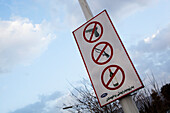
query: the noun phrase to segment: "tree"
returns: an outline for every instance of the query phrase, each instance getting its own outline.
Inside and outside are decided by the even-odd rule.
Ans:
[[[156,79],[152,79],[151,83],[152,87],[153,88],[149,89],[146,87],[139,91],[133,94],[133,97],[134,101],[135,101],[140,113],[164,113],[170,109],[170,84],[167,84],[161,87],[161,92],[156,81],[154,80]],[[63,108],[68,109],[73,109],[70,111],[74,112],[76,111],[79,113],[85,112],[86,113],[123,113],[123,112],[120,105],[118,100],[107,105],[103,107],[100,107],[100,106],[92,88],[92,85],[89,83],[82,83],[82,86],[79,88],[73,88],[75,89],[77,93],[73,93],[73,91],[71,94],[75,101],[75,104],[71,105],[65,105],[68,106]]]
[[[150,89],[146,88],[146,87],[139,91],[138,92],[134,97],[134,99],[140,112],[141,113],[166,113],[170,108],[170,84],[163,85],[160,89],[156,80],[155,80],[153,75],[152,74],[153,78],[154,79],[149,79],[151,80],[150,84],[151,82],[152,88]]]
[[[165,85],[161,88],[161,93],[163,96],[164,105],[164,109],[167,111],[170,110],[170,83]]]
[[[95,95],[93,89],[92,91],[92,87],[91,84],[83,83],[81,88],[75,88],[74,86],[74,88],[78,93],[78,95],[74,94],[76,93],[71,92],[72,97],[76,100],[75,104],[71,105],[72,106],[68,105],[66,106],[68,107],[64,107],[64,109],[71,108],[73,112],[74,111],[77,111],[79,113],[85,112],[86,113],[123,113],[122,109],[120,108],[119,101],[116,101],[107,105],[103,107],[100,107],[99,103],[98,102],[97,97]]]

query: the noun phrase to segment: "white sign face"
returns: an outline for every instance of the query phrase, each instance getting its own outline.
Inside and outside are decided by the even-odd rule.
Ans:
[[[92,83],[93,87],[98,99],[100,106],[103,106],[131,93],[132,92],[144,87],[142,82],[124,46],[117,32],[110,19],[106,10],[104,10],[96,16],[91,19],[74,31],[73,32],[74,37],[78,46],[79,50],[83,60],[88,73],[90,79]]]

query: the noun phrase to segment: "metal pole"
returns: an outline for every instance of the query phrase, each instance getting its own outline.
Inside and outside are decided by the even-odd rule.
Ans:
[[[120,103],[124,112],[125,113],[139,113],[138,109],[137,109],[136,105],[132,99],[132,97],[131,96],[127,96],[125,97],[121,99],[120,98]],[[87,0],[79,0],[79,3],[81,7],[85,17],[87,21],[93,17],[93,15],[86,1]]]
[[[125,113],[139,113],[139,112],[136,105],[131,96],[127,96],[125,97],[121,99],[120,98],[120,103],[124,112]]]
[[[79,3],[81,7],[85,17],[87,21],[93,17],[93,15],[86,1],[87,0],[79,0]]]

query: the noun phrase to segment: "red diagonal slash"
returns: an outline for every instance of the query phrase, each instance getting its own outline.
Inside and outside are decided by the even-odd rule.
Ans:
[[[106,85],[107,86],[108,86],[115,76],[119,69],[117,68],[110,78]],[[109,67],[109,72],[111,72],[111,69]]]
[[[89,40],[90,41],[92,41],[93,35],[96,29],[97,23],[95,23],[93,30],[91,34],[91,36]]]
[[[107,47],[109,45],[105,45],[101,52],[100,53],[96,60],[98,63],[98,61]]]

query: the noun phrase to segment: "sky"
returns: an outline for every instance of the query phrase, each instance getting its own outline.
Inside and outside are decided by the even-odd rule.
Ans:
[[[84,78],[88,80],[88,76],[84,65],[73,36],[71,32],[86,22],[86,20],[79,5],[78,0],[4,0],[0,0],[0,113],[62,113],[67,112],[62,110],[62,103],[65,102],[71,101],[69,94],[70,91],[74,90],[71,84],[78,88],[81,83],[80,81]],[[158,82],[159,83],[169,83],[170,81],[170,32],[170,0],[109,0],[105,1],[101,0],[87,0],[93,15],[96,15],[105,9],[106,9],[113,23],[137,70],[142,80],[148,85],[148,81],[147,77],[153,74]]]

